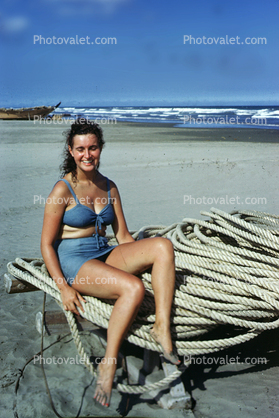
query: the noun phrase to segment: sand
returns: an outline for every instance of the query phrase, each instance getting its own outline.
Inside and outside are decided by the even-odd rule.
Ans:
[[[201,219],[200,210],[209,210],[212,206],[227,211],[238,209],[253,209],[278,214],[279,201],[278,184],[278,152],[279,132],[275,130],[253,129],[186,129],[176,128],[171,125],[119,123],[103,126],[106,144],[102,154],[100,171],[115,181],[120,191],[127,223],[131,232],[147,225],[168,225],[188,217]],[[45,200],[59,176],[59,167],[64,140],[61,134],[70,124],[35,124],[31,121],[0,121],[1,179],[0,199],[1,211],[1,246],[0,277],[6,272],[6,264],[19,256],[40,257],[40,238]],[[239,355],[242,362],[248,357],[268,359],[266,364],[240,364],[210,365],[210,360],[201,364],[192,364],[184,376],[185,385],[196,403],[193,413],[195,417],[275,417],[279,416],[278,385],[278,329],[263,334],[252,342],[215,354],[210,358],[234,358]],[[47,397],[39,364],[29,364],[20,383],[17,398],[14,393],[15,382],[25,362],[40,350],[40,336],[35,328],[35,314],[42,309],[43,296],[41,292],[7,295],[1,284],[0,295],[0,356],[1,360],[0,371],[0,417],[13,417],[13,404],[16,398],[19,417],[54,417]],[[45,365],[50,388],[59,412],[64,416],[75,416],[81,407],[80,416],[118,416],[124,400],[114,389],[111,407],[107,411],[93,401],[94,383],[88,371],[81,365]],[[184,414],[180,411],[163,411],[155,407],[153,401],[147,402],[139,397],[132,401],[128,415],[132,417],[139,416],[193,416],[191,412]],[[76,349],[70,336],[48,349],[46,356],[76,357]],[[88,333],[83,337],[88,350],[101,355],[103,348],[99,341]],[[47,296],[47,310],[56,309],[56,304]],[[45,338],[45,346],[57,339],[55,335]]]

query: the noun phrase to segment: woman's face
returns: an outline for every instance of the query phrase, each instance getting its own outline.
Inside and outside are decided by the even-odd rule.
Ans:
[[[97,169],[100,159],[101,150],[99,146],[97,136],[93,134],[88,134],[84,135],[75,135],[73,139],[73,149],[69,145],[69,150],[74,159],[77,166],[77,169],[81,169],[83,171],[89,172]]]

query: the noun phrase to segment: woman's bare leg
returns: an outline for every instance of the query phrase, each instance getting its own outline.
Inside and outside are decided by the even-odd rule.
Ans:
[[[112,267],[98,260],[90,260],[83,265],[73,283],[72,287],[81,293],[81,294],[110,299],[117,299],[114,306],[109,322],[107,333],[107,346],[105,356],[98,368],[97,386],[94,398],[103,405],[108,406],[109,404],[113,380],[117,364],[117,359],[120,346],[136,316],[143,299],[145,291],[141,280],[131,274]]]
[[[151,334],[156,341],[161,344],[165,357],[175,364],[179,364],[179,360],[173,353],[173,348],[170,330],[170,318],[175,282],[175,276],[174,253],[172,243],[166,238],[157,238],[145,239],[138,241],[120,245],[113,250],[107,258],[106,263],[132,274],[138,274],[143,271],[152,266],[152,286],[154,291],[154,295],[156,312],[156,319]]]

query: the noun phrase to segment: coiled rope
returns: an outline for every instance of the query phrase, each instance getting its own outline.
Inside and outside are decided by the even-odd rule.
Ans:
[[[190,356],[211,353],[251,340],[265,330],[277,328],[279,324],[279,270],[279,216],[256,211],[235,211],[230,214],[212,207],[210,212],[200,212],[211,219],[205,221],[187,218],[168,227],[162,226],[150,226],[142,228],[132,236],[136,239],[157,236],[167,237],[172,241],[175,251],[176,277],[176,286],[172,311],[172,321],[171,330],[174,344],[179,355]],[[146,290],[146,295],[136,319],[126,338],[130,342],[153,351],[162,352],[161,347],[150,337],[149,330],[155,319],[155,307],[150,273],[141,274]],[[8,263],[7,269],[13,276],[27,281],[52,296],[63,310],[60,293],[55,283],[49,276],[42,259],[24,259],[18,258],[13,262]],[[93,297],[85,296],[87,303],[82,303],[85,312],[79,311],[83,317],[103,328],[107,328],[114,301],[97,299]],[[181,375],[182,370],[177,369],[174,373],[154,384],[139,386],[117,385],[117,389],[121,392],[137,394],[167,386]],[[224,339],[208,340],[198,338],[220,324],[228,324],[243,328],[238,335]],[[86,366],[94,376],[95,370],[83,348],[73,313],[64,311],[72,333],[79,355],[84,359]],[[113,245],[114,238],[108,237]]]

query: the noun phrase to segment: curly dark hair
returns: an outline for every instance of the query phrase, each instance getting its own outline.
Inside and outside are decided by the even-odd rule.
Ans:
[[[66,135],[66,141],[63,156],[64,154],[64,160],[60,167],[61,175],[63,178],[67,173],[72,173],[72,177],[73,181],[76,181],[77,172],[76,171],[76,164],[72,156],[69,151],[69,146],[73,149],[74,135],[81,135],[92,134],[96,135],[100,149],[102,149],[105,143],[103,137],[103,133],[101,127],[97,124],[85,118],[79,118],[71,125],[71,129],[63,133]]]

